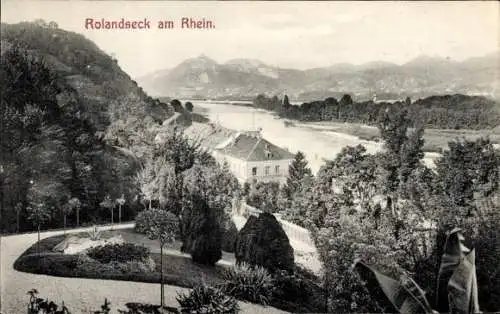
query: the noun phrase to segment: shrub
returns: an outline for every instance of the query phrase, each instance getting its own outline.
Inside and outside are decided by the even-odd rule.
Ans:
[[[99,262],[99,261],[92,258],[85,254],[79,254],[76,266],[74,271],[76,275],[84,277],[88,275],[94,276],[98,277],[104,274],[111,276],[119,276],[122,272],[116,267],[117,262],[103,263]]]
[[[92,241],[96,241],[101,239],[101,232],[98,230],[97,226],[94,225],[92,229],[91,230],[87,232],[88,236]]]
[[[222,290],[227,294],[233,296],[238,299],[246,300],[255,303],[266,305],[269,303],[272,296],[273,284],[273,280],[270,274],[265,268],[257,266],[258,267],[252,267],[245,263],[239,265],[226,271],[224,275],[224,282],[222,285]]]
[[[280,186],[279,182],[258,182],[255,184],[251,185],[247,195],[245,196],[245,200],[248,205],[258,208],[265,212],[269,212],[273,213],[277,211],[279,206]]]
[[[192,195],[192,209],[183,214],[182,225],[183,235],[183,244],[181,250],[191,255],[193,262],[208,265],[213,265],[222,258],[222,226],[216,209],[210,207],[206,200],[197,195]]]
[[[88,250],[87,255],[92,258],[102,263],[109,263],[114,261],[122,263],[132,261],[144,261],[148,258],[149,254],[149,250],[144,246],[140,246],[130,243],[124,243],[122,244],[110,244],[102,246],[95,247]]]
[[[124,314],[168,314],[172,313],[173,314],[180,313],[176,308],[164,306],[163,310],[159,309],[162,307],[159,305],[157,305],[141,303],[130,302],[125,304],[127,308],[127,310],[118,310],[119,313]]]
[[[258,265],[266,268],[272,272],[278,269],[293,271],[294,267],[294,251],[285,232],[278,221],[272,214],[266,213],[261,213],[258,218],[249,218],[247,222],[240,232],[237,239],[235,255],[237,263],[247,262],[251,265]]]
[[[297,271],[293,274],[286,271],[277,271],[273,277],[273,299],[281,301],[289,305],[288,306],[287,310],[298,312],[325,312],[325,297],[323,289],[307,274],[303,274],[302,271]]]
[[[65,305],[63,300],[61,307],[61,310],[58,310],[59,306],[53,301],[49,301],[48,299],[39,298],[37,289],[30,289],[27,293],[30,297],[27,313],[30,314],[70,314],[70,312]]]
[[[202,285],[197,286],[187,294],[179,294],[177,298],[176,298],[180,305],[182,312],[192,313],[209,314],[224,313],[228,314],[233,313],[239,313],[239,308],[236,299],[230,296],[225,295],[222,290],[202,284]]]
[[[441,313],[447,312],[454,313],[479,313],[478,291],[475,260],[475,249],[471,250],[465,246],[465,239],[459,228],[455,228],[447,234],[437,281],[437,291],[435,308]],[[400,313],[439,313],[432,308],[423,289],[412,279],[404,274],[397,280],[383,274],[369,264],[364,263],[361,259],[356,259],[353,267],[370,288],[370,293],[382,303],[392,305],[394,310]]]
[[[78,258],[76,255],[58,255],[40,255],[42,256],[33,255],[23,256],[16,260],[14,264],[14,269],[21,271],[38,274],[43,274],[55,276],[67,276],[67,274],[72,273],[76,267]]]
[[[234,253],[235,251],[236,240],[238,235],[238,230],[234,222],[230,219],[226,222],[226,224],[222,238],[222,250],[226,252]]]
[[[168,216],[169,211],[158,209],[153,208],[153,209],[144,210],[137,215],[135,221],[135,231],[142,234],[148,234],[152,232],[155,226],[157,227],[167,220],[171,218]]]

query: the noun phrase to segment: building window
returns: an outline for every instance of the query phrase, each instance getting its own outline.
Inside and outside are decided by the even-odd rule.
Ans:
[[[255,176],[257,175],[257,167],[253,167],[252,170],[252,175]]]
[[[269,175],[270,173],[270,168],[271,167],[267,166],[265,168],[265,175]]]
[[[275,173],[278,174],[279,174],[280,170],[280,166],[278,165],[276,165],[275,168]]]

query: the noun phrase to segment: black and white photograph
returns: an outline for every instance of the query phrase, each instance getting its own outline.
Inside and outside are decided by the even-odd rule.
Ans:
[[[500,1],[82,1],[1,0],[0,113],[0,314],[134,314],[423,313],[500,313]]]

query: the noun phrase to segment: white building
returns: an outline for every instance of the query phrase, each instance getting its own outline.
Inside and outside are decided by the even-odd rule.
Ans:
[[[293,154],[273,144],[262,137],[260,131],[254,132],[239,132],[216,148],[213,153],[214,157],[220,162],[227,162],[233,174],[242,182],[249,182],[253,181],[262,182],[276,181],[284,184],[288,175],[288,169],[294,158]]]
[[[275,145],[263,138],[260,131],[255,131],[237,132],[224,129],[212,124],[205,124],[193,123],[193,125],[186,130],[186,134],[192,138],[203,139],[202,144],[214,157],[220,164],[227,162],[231,171],[238,179],[241,183],[254,181],[263,182],[276,181],[284,184],[288,175],[288,169],[294,158],[292,153]]]

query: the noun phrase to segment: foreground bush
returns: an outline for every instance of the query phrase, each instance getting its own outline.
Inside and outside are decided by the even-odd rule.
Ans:
[[[324,291],[317,283],[318,279],[314,278],[314,274],[309,274],[308,271],[297,268],[294,273],[292,273],[285,271],[277,271],[273,276],[273,306],[281,308],[285,308],[289,311],[296,312],[304,312],[311,313],[325,312],[325,296]]]
[[[379,302],[392,305],[395,312],[408,314],[425,313],[431,314],[448,312],[453,313],[480,313],[478,298],[478,292],[475,259],[475,250],[467,248],[464,243],[465,239],[460,229],[456,228],[447,234],[444,251],[441,261],[437,283],[437,294],[435,306],[440,312],[433,310],[431,303],[427,298],[424,291],[410,278],[404,275],[398,280],[392,278],[383,274],[375,268],[359,259],[354,262],[354,268],[370,288],[370,292]]]
[[[136,245],[131,243],[124,243],[122,244],[110,244],[96,247],[92,248],[87,251],[87,255],[91,258],[100,262],[103,263],[117,262],[122,263],[134,261],[143,261],[147,259],[149,255],[149,249],[143,246]]]
[[[211,314],[223,313],[227,314],[240,312],[236,299],[230,296],[225,295],[221,289],[214,288],[203,284],[196,287],[187,294],[179,294],[177,298],[176,298],[180,305],[182,312],[190,313]]]
[[[233,296],[238,299],[266,305],[269,303],[272,296],[273,284],[273,280],[270,274],[265,268],[257,266],[258,267],[252,267],[245,263],[239,265],[226,271],[224,275],[224,282],[222,285],[222,290],[227,294]]]
[[[236,244],[235,256],[238,263],[246,262],[251,265],[256,265],[264,267],[272,272],[279,269],[284,270],[293,271],[294,267],[294,252],[289,242],[287,235],[278,221],[272,214],[266,213],[261,213],[258,218],[250,217],[240,232]]]
[[[180,313],[176,308],[164,306],[162,310],[160,305],[147,304],[130,302],[131,303],[126,303],[127,310],[119,310],[117,311],[121,314],[171,314],[169,313],[175,314]]]
[[[68,308],[65,305],[63,300],[60,311],[58,310],[59,306],[53,301],[49,301],[48,299],[39,298],[37,293],[39,293],[37,289],[31,289],[26,293],[30,296],[27,313],[30,314],[71,314]]]

